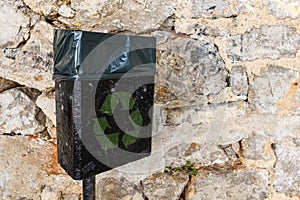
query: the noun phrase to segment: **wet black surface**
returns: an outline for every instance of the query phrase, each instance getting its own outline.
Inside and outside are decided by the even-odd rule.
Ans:
[[[59,164],[66,170],[66,172],[75,179],[82,179],[148,156],[151,151],[151,124],[154,88],[153,77],[141,77],[139,78],[130,78],[122,79],[122,85],[117,87],[117,91],[114,91],[119,79],[107,80],[82,80],[74,84],[74,80],[62,81],[56,82],[56,94],[57,126]],[[131,94],[132,99],[134,99],[134,103],[131,109],[124,109],[120,102],[116,105],[113,116],[100,111],[107,96],[124,91]],[[107,135],[118,133],[118,142],[115,146],[106,149],[101,146],[97,139],[97,133],[94,132],[93,127],[97,118],[106,118],[110,127],[102,131]],[[142,119],[142,128],[138,136],[134,142],[126,146],[122,140],[126,131],[131,131],[135,129],[132,123],[129,119],[130,115],[138,109]],[[122,130],[114,118],[117,114],[122,120]],[[125,125],[126,130],[123,130]],[[144,84],[146,82],[151,84]]]

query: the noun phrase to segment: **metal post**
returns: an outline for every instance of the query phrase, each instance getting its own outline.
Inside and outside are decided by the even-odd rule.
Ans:
[[[83,200],[95,200],[95,176],[90,176],[92,177],[84,178],[83,181]]]

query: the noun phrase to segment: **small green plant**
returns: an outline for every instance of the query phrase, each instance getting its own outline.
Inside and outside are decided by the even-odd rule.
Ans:
[[[197,168],[193,165],[195,164],[190,161],[186,161],[186,164],[184,166],[178,167],[173,168],[168,166],[166,168],[167,171],[172,172],[185,172],[189,174],[189,175],[196,176],[198,172]]]

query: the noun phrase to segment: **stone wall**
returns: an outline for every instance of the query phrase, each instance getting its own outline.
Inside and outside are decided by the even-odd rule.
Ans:
[[[92,0],[1,0],[0,5],[0,155],[0,199],[17,199],[21,200],[34,199],[50,200],[57,199],[81,199],[81,182],[70,179],[57,164],[55,118],[54,83],[52,79],[53,58],[52,47],[53,28],[81,29],[91,31],[152,36],[157,37],[157,70],[154,115],[154,127],[153,152],[150,157],[118,168],[97,176],[97,199],[110,200],[114,199],[131,200],[187,199],[191,200],[208,199],[300,199],[300,193],[300,35],[300,0],[104,0],[100,1]]]

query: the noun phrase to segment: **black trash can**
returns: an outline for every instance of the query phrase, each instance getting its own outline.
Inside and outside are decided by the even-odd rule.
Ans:
[[[56,95],[57,138],[59,163],[68,174],[74,179],[83,179],[145,157],[150,155],[151,151],[152,112],[154,93],[155,61],[156,63],[155,48],[156,43],[155,38],[135,36],[109,34],[68,30],[54,30],[54,75]]]

